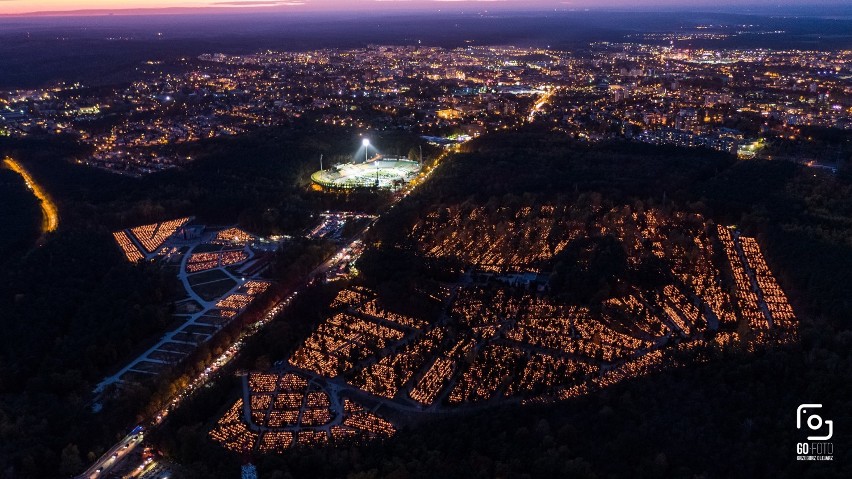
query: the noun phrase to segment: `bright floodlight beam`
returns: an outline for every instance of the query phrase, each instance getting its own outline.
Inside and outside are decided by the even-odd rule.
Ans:
[[[362,145],[364,146],[365,150],[365,162],[369,161],[368,160],[368,153],[370,145],[370,140],[365,138],[364,140],[363,138]]]

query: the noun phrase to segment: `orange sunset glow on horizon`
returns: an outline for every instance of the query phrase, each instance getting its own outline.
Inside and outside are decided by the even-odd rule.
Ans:
[[[238,10],[267,12],[370,11],[377,12],[397,10],[457,10],[474,8],[478,10],[523,9],[571,10],[577,8],[637,8],[636,2],[625,0],[406,0],[171,0],[16,0],[0,0],[0,15],[26,15],[31,14],[52,15],[168,13],[221,12],[231,12]],[[656,7],[694,9],[723,4],[734,5],[733,1],[712,2],[708,0],[689,1],[681,0],[653,0],[641,3],[643,8]],[[792,5],[796,1],[772,0],[750,0],[749,5]],[[826,0],[820,3],[843,5],[844,0]]]
[[[281,9],[307,6],[308,2],[300,0],[288,0],[284,1],[274,0],[174,0],[155,0],[151,1],[127,0],[43,0],[36,1],[28,0],[0,0],[0,14],[15,15],[34,13],[106,13],[141,12],[146,11],[155,12],[186,11],[216,9]]]

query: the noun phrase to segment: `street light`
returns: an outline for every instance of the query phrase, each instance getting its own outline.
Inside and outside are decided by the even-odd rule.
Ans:
[[[365,164],[368,160],[368,152],[370,144],[370,140],[365,138],[364,140],[363,138],[362,145],[364,146],[365,150]]]

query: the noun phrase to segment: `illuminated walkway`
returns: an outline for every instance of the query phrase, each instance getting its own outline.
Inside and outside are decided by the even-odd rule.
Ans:
[[[14,160],[8,157],[3,160],[3,165],[22,176],[27,186],[33,193],[40,202],[43,215],[41,230],[43,235],[54,231],[58,228],[59,222],[59,218],[58,209],[49,196],[40,185],[37,184],[27,170],[21,164]]]

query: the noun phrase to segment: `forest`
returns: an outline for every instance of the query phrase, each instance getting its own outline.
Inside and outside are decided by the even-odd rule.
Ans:
[[[41,215],[38,201],[27,188],[21,176],[10,170],[0,168],[0,217],[0,224],[4,224],[4,230],[0,238],[0,255],[5,255],[26,248],[38,234]]]

